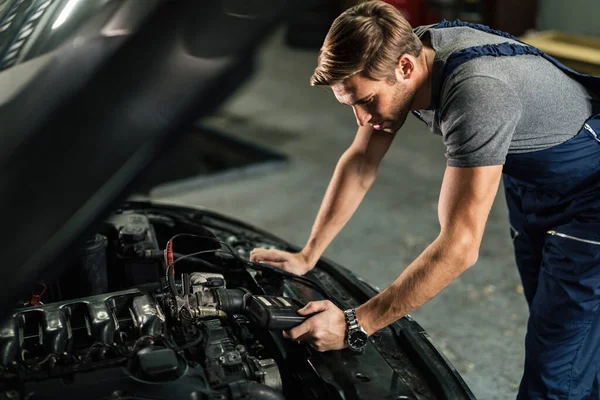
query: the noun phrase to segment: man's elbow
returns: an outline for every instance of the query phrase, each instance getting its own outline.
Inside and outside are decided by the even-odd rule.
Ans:
[[[466,253],[463,259],[462,266],[464,270],[468,269],[476,264],[478,260],[479,254],[479,249],[477,246],[477,248],[473,250],[473,249],[466,251]]]
[[[376,178],[378,170],[378,165],[369,161],[364,151],[358,151],[352,148],[351,148],[343,154],[338,163],[338,167],[341,172],[350,178],[355,182],[359,184],[362,189],[368,190],[373,184]]]
[[[463,235],[456,235],[447,241],[446,252],[450,262],[462,271],[466,270],[475,265],[478,260],[479,254],[480,240],[474,235],[465,234]]]

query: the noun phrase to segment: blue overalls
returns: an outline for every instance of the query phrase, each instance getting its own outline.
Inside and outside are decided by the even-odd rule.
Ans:
[[[559,145],[540,151],[507,156],[503,171],[503,177],[516,260],[530,311],[525,346],[525,367],[517,399],[599,399],[600,357],[600,114],[591,117],[573,138]],[[503,43],[496,45],[477,46],[456,52],[447,60],[442,80],[463,63],[481,56],[500,56],[537,55],[545,58],[593,92],[600,96],[600,78],[577,73],[533,47]],[[519,41],[510,35],[481,25],[444,21],[433,29],[466,26]]]

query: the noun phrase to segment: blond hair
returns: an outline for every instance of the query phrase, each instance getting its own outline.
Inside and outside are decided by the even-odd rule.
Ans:
[[[342,81],[356,74],[375,80],[395,80],[394,70],[400,57],[404,54],[408,54],[418,57],[421,53],[423,45],[399,10],[381,0],[374,0],[361,3],[350,8],[337,17],[333,23],[326,37],[319,53],[318,64],[310,80],[311,86],[322,85],[332,85]]]

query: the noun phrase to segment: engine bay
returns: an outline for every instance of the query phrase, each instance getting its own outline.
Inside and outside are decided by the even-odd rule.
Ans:
[[[61,276],[44,278],[32,283],[31,297],[25,297],[0,329],[0,383],[3,397],[13,399],[37,399],[78,398],[84,393],[89,398],[134,399],[188,398],[193,399],[271,399],[318,398],[328,392],[328,386],[318,380],[307,359],[308,345],[283,339],[280,331],[296,325],[303,320],[295,311],[305,303],[303,299],[320,299],[319,286],[305,277],[295,277],[296,291],[288,283],[290,276],[270,266],[248,262],[249,253],[254,247],[282,248],[278,243],[256,235],[234,233],[225,226],[212,226],[195,215],[122,209],[112,214],[94,236],[81,247],[72,265],[64,266]]]

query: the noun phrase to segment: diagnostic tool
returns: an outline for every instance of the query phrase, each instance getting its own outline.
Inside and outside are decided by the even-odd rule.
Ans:
[[[246,309],[253,321],[259,325],[273,331],[280,330],[288,330],[300,324],[315,314],[303,316],[296,312],[307,304],[300,300],[286,297],[262,295],[255,295],[248,298],[246,306]]]

